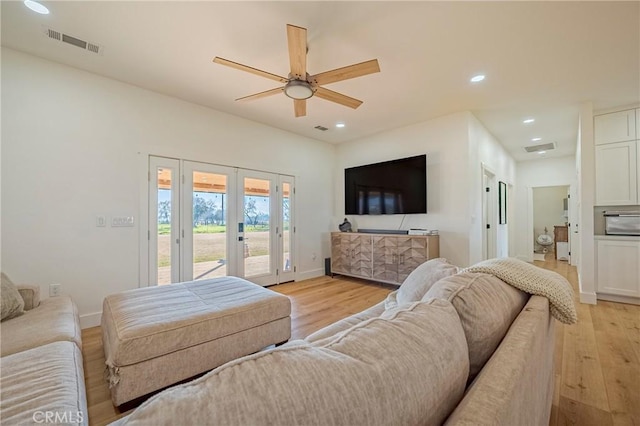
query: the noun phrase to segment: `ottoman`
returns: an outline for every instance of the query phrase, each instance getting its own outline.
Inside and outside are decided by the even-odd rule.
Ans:
[[[270,345],[282,343],[290,339],[291,327],[290,317],[291,307],[289,298],[240,278],[231,276],[212,279],[136,289],[108,296],[104,299],[101,325],[104,349],[112,400],[116,406],[212,369],[229,361],[258,351]]]

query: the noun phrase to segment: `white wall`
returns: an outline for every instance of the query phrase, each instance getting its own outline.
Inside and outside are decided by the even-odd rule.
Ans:
[[[561,186],[570,186],[572,193],[570,202],[573,207],[569,209],[574,215],[576,211],[576,199],[577,179],[574,156],[552,158],[521,162],[517,163],[517,178],[518,185],[515,196],[515,213],[518,218],[515,229],[515,256],[526,261],[533,261],[534,240],[533,197],[533,188],[538,187]],[[569,222],[573,225],[577,223],[575,218],[570,217]]]
[[[335,230],[344,217],[344,168],[351,167],[423,154],[427,154],[427,214],[366,216],[347,216],[356,228],[390,229],[426,228],[439,230],[440,238],[440,255],[456,265],[466,265],[468,261],[468,234],[469,230],[468,207],[468,182],[467,113],[457,113],[425,122],[385,132],[338,146],[335,182],[335,208],[333,224]]]
[[[508,219],[507,224],[499,225],[497,204],[498,182],[505,182],[507,186],[516,184],[516,162],[498,141],[488,131],[477,118],[470,113],[466,113],[469,123],[469,160],[470,180],[469,188],[471,228],[469,238],[469,263],[473,264],[483,260],[483,251],[482,253],[484,227],[482,221],[482,204],[483,194],[482,165],[495,175],[495,187],[491,189],[494,195],[492,199],[495,205],[493,212],[495,216],[496,232],[496,257],[509,257],[509,231],[515,225]],[[508,206],[510,197],[508,191],[507,196]]]
[[[580,295],[580,302],[585,303],[596,304],[595,252],[594,229],[595,178],[595,149],[593,129],[593,107],[591,103],[585,103],[580,106],[578,142],[579,161],[578,166],[578,173],[580,177],[578,216],[580,256],[578,266],[578,272]]]
[[[426,228],[440,230],[440,255],[456,265],[466,266],[482,259],[482,232],[480,223],[482,216],[482,194],[481,163],[485,162],[495,170],[499,180],[514,182],[515,162],[470,112],[461,112],[413,125],[389,131],[338,146],[336,172],[334,230],[344,217],[344,168],[422,154],[427,154],[427,214],[370,216],[347,216],[357,228],[392,229]]]
[[[2,265],[14,281],[39,284],[45,296],[50,283],[61,283],[63,291],[74,298],[86,325],[100,312],[103,297],[111,293],[138,287],[140,232],[137,228],[96,228],[96,216],[135,216],[137,221],[148,213],[141,208],[145,185],[141,180],[146,174],[144,157],[147,153],[295,175],[296,179],[298,278],[306,278],[323,273],[322,258],[329,253],[323,250],[322,235],[328,231],[333,209],[333,169],[336,148],[332,145],[306,138],[15,51],[2,48]]]

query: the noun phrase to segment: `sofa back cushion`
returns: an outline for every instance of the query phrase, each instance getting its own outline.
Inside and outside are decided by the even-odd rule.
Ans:
[[[468,360],[466,340],[457,314],[451,303],[441,300],[425,301],[384,312],[380,317],[366,320],[347,330],[337,333],[333,339],[325,338],[316,344],[305,341],[293,341],[280,347],[252,355],[227,363],[195,381],[168,389],[147,401],[118,425],[188,423],[193,424],[256,425],[260,424],[291,425],[297,424],[312,425],[347,424],[352,425],[441,424],[459,402],[465,389],[468,372]]]
[[[470,371],[469,381],[472,381],[498,346],[509,329],[512,323],[527,302],[529,295],[507,284],[493,275],[478,273],[461,273],[443,279],[434,284],[425,295],[424,299],[434,298],[445,299],[452,303],[459,315],[466,337],[469,349]]]
[[[404,303],[412,303],[421,300],[432,285],[439,280],[448,276],[455,275],[458,271],[458,267],[451,265],[445,258],[436,258],[423,263],[411,272],[397,291],[391,292],[385,301],[385,308],[389,309]]]
[[[0,297],[1,301],[0,308],[0,320],[2,321],[24,314],[24,301],[20,295],[16,287],[3,271],[0,275],[0,281],[1,285],[0,292]]]

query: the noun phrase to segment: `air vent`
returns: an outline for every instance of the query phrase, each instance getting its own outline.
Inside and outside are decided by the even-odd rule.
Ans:
[[[314,127],[316,128],[315,129],[322,131],[327,131],[328,129],[329,128],[319,125]]]
[[[59,32],[50,28],[45,28],[44,33],[48,38],[77,47],[90,52],[100,55],[102,55],[103,47],[95,43],[89,42],[70,35]]]
[[[547,151],[555,149],[555,143],[547,143],[545,144],[535,145],[524,147],[525,150],[530,153],[534,152]]]
[[[51,29],[47,29],[47,34],[49,38],[60,41],[62,37],[62,34],[59,32]]]

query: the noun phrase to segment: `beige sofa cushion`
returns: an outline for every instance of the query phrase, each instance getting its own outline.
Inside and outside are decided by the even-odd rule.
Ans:
[[[385,310],[384,302],[381,302],[363,311],[329,325],[313,333],[305,338],[306,342],[314,343],[322,339],[335,336],[339,332],[344,331],[364,321],[380,316]]]
[[[458,267],[451,265],[445,258],[436,258],[423,263],[410,273],[397,291],[389,294],[385,302],[386,309],[392,308],[400,304],[420,301],[432,285],[439,280],[448,276],[455,275],[458,271]]]
[[[213,279],[136,289],[105,297],[103,304],[102,324],[107,365],[111,367],[130,365],[181,350],[290,316],[291,308],[290,298],[237,277],[224,277]]]
[[[3,271],[0,275],[0,281],[1,285],[0,292],[0,320],[3,321],[22,315],[24,311],[24,301],[20,295],[16,287]]]
[[[88,415],[81,352],[77,345],[71,342],[62,341],[53,343],[0,358],[0,414],[3,425],[44,424],[88,424]],[[58,422],[46,421],[46,412],[50,412],[52,416],[57,416]]]
[[[549,425],[554,389],[554,368],[555,320],[550,316],[548,299],[533,295],[529,300],[512,325],[501,343],[474,381],[468,388],[463,399],[444,425],[450,426],[503,425]]]
[[[467,340],[469,349],[470,371],[470,381],[475,377],[498,346],[514,320],[527,302],[529,295],[509,285],[492,275],[477,273],[462,273],[441,279],[424,295],[424,299],[435,298],[448,300],[453,304],[460,317]]]
[[[350,425],[441,424],[459,401],[464,391],[468,369],[466,341],[457,315],[450,303],[439,299],[427,302],[419,302],[386,312],[379,317],[368,320],[340,333],[320,346],[303,341],[294,341],[281,347],[242,358],[224,365],[195,381],[171,388],[150,399],[118,424],[137,425],[174,425],[182,412],[191,424],[230,425]]]
[[[39,306],[18,317],[2,322],[0,326],[2,337],[0,345],[0,352],[2,356],[8,355],[57,341],[72,341],[81,349],[81,331],[78,313],[75,305],[69,296],[61,296],[44,299]]]

